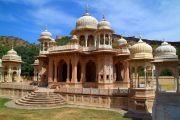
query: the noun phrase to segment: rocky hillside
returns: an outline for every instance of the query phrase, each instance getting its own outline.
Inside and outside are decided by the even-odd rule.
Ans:
[[[32,45],[32,44],[22,39],[16,37],[10,36],[0,36],[0,45],[3,46],[13,46],[18,47]]]

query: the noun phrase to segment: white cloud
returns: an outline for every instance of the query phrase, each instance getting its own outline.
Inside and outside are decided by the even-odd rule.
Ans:
[[[31,16],[32,14],[33,19],[31,20],[34,20],[36,24],[43,25],[49,24],[56,25],[60,24],[63,25],[72,25],[74,23],[75,19],[74,17],[70,15],[65,13],[65,12],[60,11],[53,8],[47,8],[49,7],[43,8],[42,6],[42,8],[34,10],[29,12],[30,14]]]
[[[22,4],[31,5],[40,6],[45,4],[51,1],[49,0],[0,0],[0,1],[8,3],[15,3]]]
[[[180,7],[180,1],[176,0],[153,0],[149,1],[139,0],[96,0],[92,1],[88,1],[92,12],[92,8],[95,12],[95,16],[102,16],[104,13],[107,19],[107,20],[111,22],[114,29],[117,33],[126,35],[131,36],[138,36],[139,32],[140,34],[141,32],[144,37],[148,37],[148,39],[160,39],[165,38],[171,40],[176,40],[176,41],[180,40],[180,13],[179,15]],[[76,3],[78,3],[84,7],[85,5],[85,1],[79,1]]]

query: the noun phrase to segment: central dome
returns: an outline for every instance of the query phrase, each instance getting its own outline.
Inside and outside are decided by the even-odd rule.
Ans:
[[[76,29],[97,29],[98,22],[97,19],[90,15],[88,14],[90,13],[86,13],[85,15],[79,18],[76,22]]]

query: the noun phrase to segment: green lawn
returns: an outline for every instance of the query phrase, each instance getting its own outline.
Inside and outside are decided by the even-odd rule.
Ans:
[[[127,118],[123,118],[120,114],[115,112],[103,110],[81,109],[79,108],[64,108],[40,110],[27,110],[8,108],[3,105],[10,99],[8,99],[0,98],[0,120],[139,120],[137,119]]]

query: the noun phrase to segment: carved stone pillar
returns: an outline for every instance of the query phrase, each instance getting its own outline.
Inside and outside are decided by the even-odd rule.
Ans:
[[[69,83],[70,83],[70,77],[69,79],[70,73],[70,62],[71,61],[67,60],[67,77],[66,82]]]
[[[53,74],[52,76],[53,69],[52,65],[53,67],[53,63],[52,59],[49,60],[48,73],[48,82],[53,82],[52,78]]]
[[[85,38],[85,47],[87,47],[87,45],[88,35],[86,33]]]
[[[85,62],[82,62],[81,67],[82,65],[81,69],[82,67],[81,76],[80,82],[83,83],[87,80],[84,79],[86,79],[85,76]]]
[[[77,59],[75,57],[72,61],[72,79],[71,83],[77,83]]]
[[[105,44],[105,32],[103,35],[104,40],[103,38],[104,42],[104,46]]]
[[[97,37],[95,35],[94,43],[94,47],[96,47]]]
[[[57,63],[58,65],[57,61],[57,59],[54,63],[54,82],[57,82]]]

